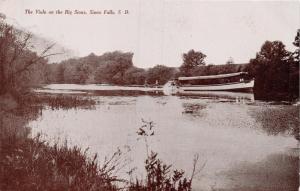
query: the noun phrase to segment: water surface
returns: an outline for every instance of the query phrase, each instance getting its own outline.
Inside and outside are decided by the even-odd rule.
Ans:
[[[35,134],[42,132],[47,140],[54,141],[62,141],[67,139],[69,143],[79,145],[83,148],[89,147],[91,152],[97,152],[102,160],[107,156],[109,156],[119,148],[124,152],[123,161],[128,165],[119,171],[119,175],[128,178],[127,171],[136,167],[134,175],[139,178],[144,177],[143,163],[146,157],[146,148],[144,140],[139,137],[136,132],[143,124],[142,120],[154,122],[154,136],[148,138],[150,149],[158,153],[162,160],[176,168],[185,170],[189,176],[191,173],[194,154],[199,154],[198,167],[204,166],[193,182],[193,190],[211,190],[215,189],[232,190],[294,190],[298,183],[297,173],[298,169],[297,148],[297,130],[299,123],[299,107],[291,105],[273,105],[268,103],[256,102],[249,98],[249,94],[245,95],[232,93],[218,96],[205,93],[201,95],[188,95],[166,96],[160,91],[121,90],[105,89],[91,91],[84,88],[79,88],[78,96],[87,96],[95,100],[97,104],[94,109],[55,109],[45,108],[39,118],[29,124]]]

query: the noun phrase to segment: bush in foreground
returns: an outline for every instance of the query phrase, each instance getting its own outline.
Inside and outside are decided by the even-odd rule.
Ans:
[[[88,157],[86,152],[77,147],[68,148],[66,145],[62,146],[55,145],[51,146],[45,142],[40,140],[39,136],[33,139],[28,138],[22,139],[17,138],[17,136],[11,136],[2,142],[0,153],[0,162],[1,166],[0,173],[0,186],[1,190],[51,190],[76,190],[105,191],[116,190],[116,186],[113,185],[116,178],[109,176],[105,168],[100,168],[96,155],[92,160]]]

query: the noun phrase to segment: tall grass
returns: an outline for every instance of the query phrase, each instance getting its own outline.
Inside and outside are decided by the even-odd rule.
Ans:
[[[199,157],[198,155],[195,155],[193,166],[192,174],[190,178],[186,177],[184,170],[173,169],[172,171],[172,166],[165,163],[159,158],[157,153],[151,150],[149,145],[148,138],[149,138],[155,135],[154,127],[154,123],[151,121],[146,121],[142,119],[143,125],[137,130],[137,135],[143,138],[145,142],[146,152],[145,168],[146,172],[146,180],[140,180],[136,179],[136,181],[130,184],[128,191],[191,191],[192,187],[192,181],[195,175],[199,173],[203,168],[205,164],[200,168],[202,169],[197,169],[197,164]]]
[[[68,148],[67,146],[61,146],[55,145],[51,146],[37,137],[33,139],[28,138],[21,140],[16,137],[9,137],[1,146],[0,156],[1,170],[1,181],[0,185],[2,190],[54,190],[88,190],[95,191],[116,190],[116,186],[113,185],[115,179],[107,174],[105,169],[101,168],[98,164],[96,154],[94,158],[90,159],[84,151],[77,147]]]
[[[19,98],[18,102],[24,104],[25,106],[40,105],[46,105],[50,107],[52,109],[57,109],[61,108],[63,109],[80,108],[84,108],[91,109],[96,103],[93,99],[82,97],[84,96],[74,95],[66,95],[56,94],[58,95],[52,94],[45,94],[41,93],[39,94],[30,94],[26,96]]]

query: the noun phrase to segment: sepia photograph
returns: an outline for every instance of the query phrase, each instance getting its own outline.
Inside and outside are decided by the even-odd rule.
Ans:
[[[56,0],[0,0],[0,191],[299,191],[300,98],[299,92],[300,0],[266,1],[254,0]]]

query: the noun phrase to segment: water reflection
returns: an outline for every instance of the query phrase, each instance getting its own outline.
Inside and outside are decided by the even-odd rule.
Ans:
[[[299,106],[279,105],[273,106],[275,105],[260,104],[263,106],[259,107],[250,107],[249,114],[254,117],[254,118],[258,124],[259,123],[262,130],[266,132],[271,135],[284,134],[293,135],[298,141],[299,139],[299,129],[300,123]]]
[[[298,161],[299,163],[298,154],[299,150],[294,153],[277,153],[268,155],[265,159],[255,163],[247,161],[240,162],[234,165],[230,170],[219,173],[218,175],[224,179],[224,184],[220,185],[223,189],[221,190],[239,190],[272,191],[292,191],[297,190],[299,184],[299,180],[298,175],[299,170]]]
[[[207,104],[201,103],[195,103],[197,104],[189,103],[183,103],[182,105],[184,109],[184,111],[182,111],[183,114],[190,115],[194,117],[203,117],[205,113],[204,110],[207,106]]]
[[[199,98],[216,99],[221,100],[219,99],[224,99],[234,101],[238,103],[254,102],[254,97],[253,93],[234,92],[218,91],[185,91],[178,94],[180,96],[186,96]]]
[[[67,110],[59,109],[52,110],[45,108],[42,116],[30,123],[34,133],[42,132],[48,135],[47,140],[68,138],[71,144],[76,144],[84,147],[90,147],[92,152],[97,152],[104,157],[115,151],[117,147],[125,146],[131,150],[126,157],[131,161],[129,168],[137,167],[136,176],[143,176],[143,164],[145,157],[145,144],[138,139],[136,132],[141,125],[141,119],[155,122],[155,136],[148,140],[152,150],[158,152],[160,157],[164,160],[180,169],[191,171],[193,155],[198,152],[200,156],[199,165],[206,163],[205,167],[193,183],[195,190],[210,190],[213,185],[225,189],[233,188],[236,184],[246,187],[252,183],[251,177],[255,177],[256,171],[251,173],[250,169],[261,169],[261,172],[269,174],[268,168],[275,168],[272,161],[277,160],[274,156],[281,152],[284,157],[289,149],[297,147],[297,140],[288,133],[291,126],[295,128],[299,121],[295,119],[298,108],[290,105],[285,106],[277,105],[268,107],[260,104],[249,104],[235,101],[236,98],[218,97],[214,96],[207,98],[208,95],[163,96],[159,94],[149,92],[145,93],[136,92],[116,91],[87,91],[89,96],[97,103],[93,110],[81,109],[71,109]],[[274,175],[270,180],[270,184],[264,185],[264,181],[258,182],[256,186],[269,189],[272,182],[280,179],[287,185],[296,184],[294,179],[281,178],[281,176]],[[291,168],[295,161],[284,158],[278,163],[274,163],[282,166],[282,170]],[[247,169],[251,176],[233,180],[232,177],[240,177],[240,171],[235,169]],[[126,176],[127,169],[119,174]],[[260,168],[262,163],[267,168]],[[250,165],[254,164],[255,168]]]

